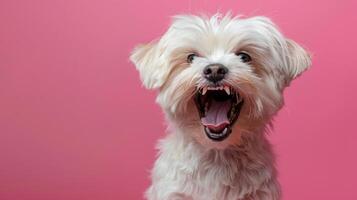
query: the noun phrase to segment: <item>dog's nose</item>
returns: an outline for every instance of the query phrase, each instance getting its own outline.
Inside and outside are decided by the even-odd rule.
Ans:
[[[228,72],[228,68],[221,64],[216,63],[214,64],[210,64],[205,67],[203,71],[204,77],[208,80],[215,83],[222,80]]]

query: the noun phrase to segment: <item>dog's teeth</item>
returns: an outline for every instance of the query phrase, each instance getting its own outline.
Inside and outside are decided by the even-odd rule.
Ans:
[[[203,87],[202,91],[202,95],[205,95],[208,89],[207,87]]]
[[[236,93],[237,103],[240,103],[242,100],[241,96],[237,94]]]
[[[224,89],[227,94],[230,95],[230,88],[228,86],[224,86]]]

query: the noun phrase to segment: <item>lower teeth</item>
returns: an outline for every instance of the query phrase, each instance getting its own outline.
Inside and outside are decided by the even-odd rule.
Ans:
[[[220,133],[212,133],[208,127],[205,127],[206,131],[207,132],[208,132],[210,136],[214,138],[218,138],[226,135],[228,131],[228,127],[227,127]]]

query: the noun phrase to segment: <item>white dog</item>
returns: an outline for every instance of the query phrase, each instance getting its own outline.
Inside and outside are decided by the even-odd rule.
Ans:
[[[210,17],[185,15],[176,17],[168,30],[159,40],[137,47],[131,55],[131,59],[137,68],[145,87],[159,90],[157,102],[165,112],[168,123],[168,135],[159,142],[159,155],[152,172],[152,184],[145,194],[148,200],[160,200],[187,199],[194,200],[280,200],[280,191],[274,164],[274,155],[265,134],[271,126],[271,120],[283,104],[283,92],[290,82],[310,66],[310,57],[304,49],[291,40],[285,38],[268,18],[262,17],[245,18],[217,15]]]

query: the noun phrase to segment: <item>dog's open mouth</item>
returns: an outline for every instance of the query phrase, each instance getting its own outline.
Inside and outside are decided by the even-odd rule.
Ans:
[[[239,93],[232,88],[228,86],[222,86],[212,87],[208,86],[199,89],[195,97],[195,101],[204,130],[208,138],[214,141],[221,141],[227,138],[231,133],[233,124],[237,121],[241,108],[243,104],[243,100]]]

